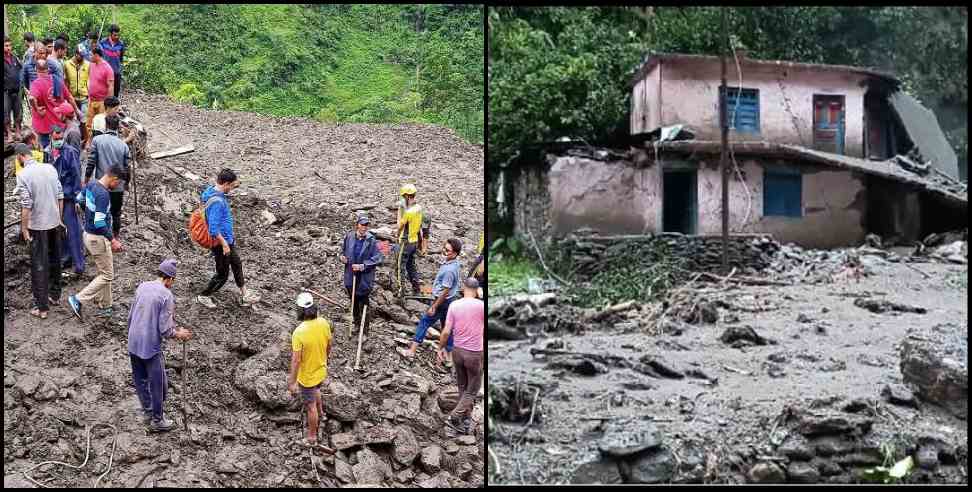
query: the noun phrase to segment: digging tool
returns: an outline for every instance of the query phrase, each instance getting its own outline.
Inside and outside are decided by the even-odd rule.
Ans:
[[[366,304],[363,309],[362,317],[359,330],[359,341],[357,351],[356,360],[354,368],[355,370],[359,370],[360,359],[362,347],[363,339],[363,332],[365,324],[367,314],[367,310],[368,306]]]
[[[308,292],[317,296],[323,300],[339,308],[344,309],[343,305],[331,299],[324,295],[309,288],[304,288],[304,290]]]
[[[401,235],[399,240],[398,247],[397,272],[397,279],[399,284],[398,293],[398,297],[402,298],[404,294],[404,286],[401,269],[401,265],[403,252],[405,246],[404,235]]]
[[[188,370],[188,366],[187,351],[188,341],[183,341],[183,357],[182,380],[183,392],[182,396],[183,402],[182,410],[185,429],[187,433],[189,432],[188,423],[188,391],[187,378],[186,374]]]
[[[138,225],[139,221],[138,205],[137,192],[137,185],[135,177],[135,171],[138,164],[135,156],[136,152],[132,152],[133,163],[132,168],[131,180],[133,191],[133,197],[135,205],[135,211],[136,225]]]
[[[351,300],[351,321],[348,326],[348,332],[349,340],[352,335],[353,317],[353,313],[355,302],[356,289],[356,285],[357,275],[353,272],[353,280]]]

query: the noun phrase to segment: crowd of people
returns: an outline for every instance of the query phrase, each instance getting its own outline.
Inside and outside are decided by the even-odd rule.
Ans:
[[[22,58],[14,55],[9,37],[5,37],[4,136],[14,138],[14,169],[21,212],[20,236],[31,250],[31,285],[34,305],[29,314],[43,320],[60,301],[65,279],[79,278],[93,261],[97,274],[83,289],[67,297],[67,306],[82,324],[91,307],[98,317],[113,316],[114,255],[122,251],[122,207],[130,182],[131,138],[122,134],[119,97],[125,48],[117,25],[111,25],[104,40],[89,32],[70,52],[67,35],[35,41],[33,33],[24,33],[26,51]],[[482,286],[485,280],[482,233],[475,261],[465,276],[459,259],[464,245],[454,237],[441,243],[442,264],[428,288],[423,288],[415,257],[429,252],[431,218],[416,201],[417,186],[406,183],[400,190],[395,261],[388,266],[396,271],[399,298],[407,280],[416,298],[425,298],[430,305],[420,318],[409,348],[398,350],[402,358],[413,359],[431,327],[441,325],[436,362],[455,369],[461,399],[444,423],[452,435],[471,433],[471,409],[481,390],[485,315]],[[190,340],[190,329],[176,326],[173,288],[178,268],[176,259],[167,259],[158,266],[155,278],[137,285],[128,318],[128,346],[133,380],[149,431],[170,431],[175,424],[162,413],[167,387],[162,339]],[[318,422],[324,408],[319,389],[327,377],[327,363],[332,344],[332,324],[323,318],[310,293],[302,292],[296,297],[298,325],[292,334],[292,359],[287,388],[302,399],[308,414],[308,446],[317,444]],[[235,170],[223,168],[198,198],[213,246],[214,276],[194,300],[207,308],[218,309],[212,296],[224,286],[232,271],[241,306],[250,304],[234,228],[234,215],[227,197],[241,184]],[[342,242],[340,260],[344,267],[344,284],[351,306],[351,323],[370,334],[369,299],[374,287],[376,270],[387,262],[367,216],[359,216]],[[24,106],[30,110],[30,129],[21,128]]]

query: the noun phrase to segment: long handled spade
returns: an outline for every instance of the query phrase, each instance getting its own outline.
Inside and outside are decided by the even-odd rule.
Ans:
[[[183,341],[183,370],[182,368],[183,404],[182,409],[184,424],[187,433],[189,432],[188,421],[188,400],[189,396],[188,392],[187,377],[188,366],[187,351],[188,341]]]
[[[354,368],[355,370],[359,370],[360,359],[362,347],[363,337],[363,331],[367,315],[367,310],[368,306],[364,304],[363,309],[362,317],[361,319],[359,333],[359,341],[357,351],[356,360]]]
[[[353,313],[355,302],[356,289],[356,285],[357,275],[352,271],[353,277],[353,281],[351,303],[351,320],[348,326],[348,332],[349,340],[352,335],[353,317]]]

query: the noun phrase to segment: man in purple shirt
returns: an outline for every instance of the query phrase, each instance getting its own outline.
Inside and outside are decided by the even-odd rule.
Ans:
[[[174,297],[171,290],[176,274],[176,260],[168,259],[160,263],[158,280],[143,282],[138,286],[129,316],[129,334],[128,348],[136,391],[144,414],[144,420],[150,432],[163,432],[171,430],[174,426],[173,422],[164,418],[162,410],[163,403],[167,395],[167,384],[164,359],[162,351],[162,338],[176,338],[186,342],[191,336],[191,332],[184,328],[176,328],[174,320]]]

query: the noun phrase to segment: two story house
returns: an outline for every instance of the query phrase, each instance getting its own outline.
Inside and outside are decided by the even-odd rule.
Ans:
[[[582,142],[554,142],[532,148],[510,167],[515,209],[514,226],[521,233],[525,227],[547,235],[562,235],[585,226],[607,233],[642,233],[675,232],[706,235],[721,233],[720,98],[725,98],[730,132],[730,228],[733,233],[772,233],[778,240],[813,247],[832,247],[859,244],[870,231],[906,243],[932,231],[967,225],[965,188],[958,181],[957,159],[932,113],[900,90],[900,83],[893,75],[858,67],[760,60],[739,53],[727,62],[727,91],[720,93],[721,64],[718,56],[659,54],[646,57],[630,81],[630,146],[626,149],[594,149]]]

